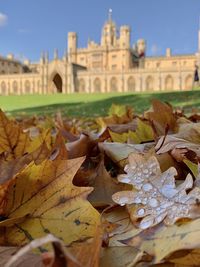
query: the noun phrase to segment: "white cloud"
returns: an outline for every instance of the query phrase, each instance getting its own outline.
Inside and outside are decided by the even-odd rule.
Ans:
[[[2,27],[6,25],[8,20],[8,19],[7,15],[4,14],[0,12],[0,27]]]
[[[161,49],[158,45],[154,44],[153,44],[151,48],[151,53],[154,55],[158,55],[161,51]]]

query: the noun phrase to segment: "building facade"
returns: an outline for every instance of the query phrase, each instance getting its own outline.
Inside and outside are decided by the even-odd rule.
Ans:
[[[59,58],[57,49],[54,52],[54,56],[53,60],[49,60],[48,53],[42,53],[39,63],[33,63],[26,61],[22,63],[14,59],[12,53],[6,57],[0,57],[0,95],[19,94],[33,94],[64,93],[85,92],[89,93],[98,92],[140,92],[147,91],[188,90],[192,89],[195,66],[199,64],[199,53],[188,55],[172,55],[170,49],[168,48],[165,56],[157,57],[146,57],[146,44],[145,40],[141,39],[132,47],[130,43],[131,37],[131,31],[129,25],[121,26],[119,32],[115,24],[112,19],[111,13],[109,13],[109,17],[103,27],[100,44],[89,40],[86,48],[78,48],[78,35],[74,32],[68,33],[68,48],[63,58]]]

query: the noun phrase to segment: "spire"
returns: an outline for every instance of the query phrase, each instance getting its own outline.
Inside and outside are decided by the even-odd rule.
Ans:
[[[45,62],[45,55],[44,50],[41,54],[40,61],[42,64]]]
[[[112,20],[112,9],[110,7],[108,15],[108,21],[111,22]]]
[[[48,63],[49,59],[49,55],[48,51],[46,51],[45,56],[45,62]]]
[[[58,58],[58,49],[55,49],[54,52],[54,60],[57,60]]]

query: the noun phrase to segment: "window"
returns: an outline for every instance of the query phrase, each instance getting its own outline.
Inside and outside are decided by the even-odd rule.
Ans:
[[[115,54],[113,55],[112,56],[113,59],[117,57],[117,55]]]
[[[117,65],[115,64],[113,65],[112,66],[112,70],[116,70],[117,69]]]

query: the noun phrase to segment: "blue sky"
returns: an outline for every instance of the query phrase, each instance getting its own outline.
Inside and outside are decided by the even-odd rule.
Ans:
[[[89,38],[99,42],[101,33],[102,26],[107,18],[108,10],[111,7],[113,11],[113,19],[118,26],[125,24],[130,25],[132,29],[131,44],[140,38],[146,39],[148,48],[147,55],[160,55],[165,54],[166,47],[172,47],[172,54],[178,54],[193,53],[197,51],[198,41],[198,33],[200,10],[200,0],[0,0],[0,54],[5,55],[11,52],[15,54],[18,58],[28,58],[34,61],[38,60],[42,50],[48,50],[51,58],[52,57],[54,48],[58,48],[60,57],[62,56],[67,45],[67,33],[70,31],[77,31],[79,38],[79,47],[85,47]]]

